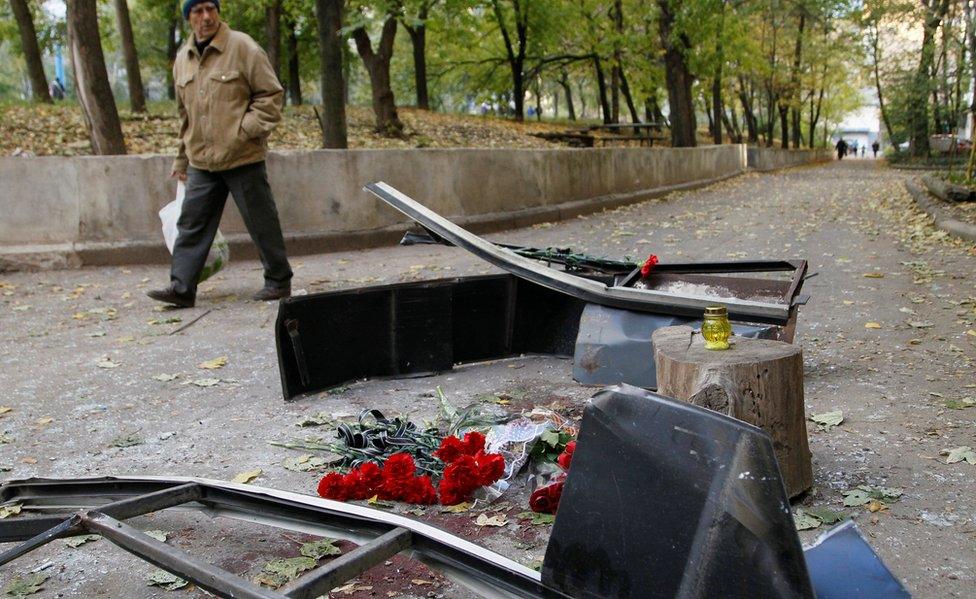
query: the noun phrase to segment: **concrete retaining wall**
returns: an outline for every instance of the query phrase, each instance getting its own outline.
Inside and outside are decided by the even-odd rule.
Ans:
[[[786,150],[774,148],[750,147],[747,150],[747,158],[749,168],[762,172],[785,168],[830,161],[834,155],[829,149],[807,150]]]
[[[645,149],[641,148],[529,150],[453,149],[376,150],[276,152],[269,155],[268,168],[289,249],[294,254],[364,247],[395,242],[406,227],[406,218],[360,189],[367,182],[384,180],[438,212],[476,231],[500,230],[568,217],[651,198],[673,190],[706,184],[743,172],[747,165],[745,145],[726,145],[686,149]],[[157,211],[174,197],[176,182],[167,178],[171,157],[170,156],[0,158],[0,182],[4,209],[0,224],[0,269],[167,261]],[[233,201],[229,202],[221,226],[237,257],[255,255]],[[775,161],[764,149],[761,164]],[[790,160],[803,160],[799,152]]]

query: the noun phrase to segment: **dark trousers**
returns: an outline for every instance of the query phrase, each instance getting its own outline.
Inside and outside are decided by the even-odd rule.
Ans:
[[[189,167],[187,171],[186,191],[181,214],[178,221],[178,234],[172,257],[171,278],[175,291],[181,294],[195,294],[198,280],[217,231],[228,193],[232,195],[252,240],[257,246],[264,269],[265,286],[280,288],[288,286],[293,274],[288,262],[277,211],[269,184],[264,161],[218,172],[205,171]]]

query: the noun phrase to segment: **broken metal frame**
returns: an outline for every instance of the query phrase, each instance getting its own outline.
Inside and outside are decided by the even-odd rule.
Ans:
[[[406,553],[484,596],[527,597],[566,597],[562,593],[542,583],[540,573],[432,526],[384,511],[287,492],[206,479],[185,477],[110,477],[67,480],[30,479],[6,482],[0,488],[0,503],[21,502],[26,510],[59,514],[0,521],[0,543],[22,542],[0,554],[1,566],[56,539],[88,532],[99,535],[136,556],[181,577],[221,597],[273,599],[318,597],[399,553]],[[173,507],[193,508],[214,516],[224,516],[302,532],[363,542],[358,548],[316,568],[275,592],[264,588],[151,537],[122,521],[126,519]]]
[[[438,214],[384,182],[369,183],[363,188],[420,224],[436,236],[472,253],[482,259],[517,276],[554,290],[574,296],[584,301],[622,309],[688,316],[699,316],[706,306],[716,303],[714,298],[689,294],[679,294],[622,286],[614,286],[547,267],[534,260],[519,255],[473,234]],[[788,300],[785,304],[741,299],[724,300],[731,318],[753,322],[784,324],[789,320],[793,306]],[[793,291],[797,291],[802,274],[796,280]]]

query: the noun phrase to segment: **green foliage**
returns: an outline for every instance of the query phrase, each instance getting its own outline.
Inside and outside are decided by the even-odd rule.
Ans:
[[[677,16],[672,35],[688,41],[687,63],[695,81],[693,91],[702,124],[706,110],[711,113],[713,83],[718,82],[723,110],[746,130],[747,112],[761,132],[760,143],[771,143],[766,132],[779,139],[779,107],[799,111],[804,144],[812,137],[819,143],[859,103],[864,87],[881,87],[894,143],[907,139],[920,87],[940,100],[929,104],[927,115],[933,126],[950,127],[964,107],[962,99],[972,82],[965,39],[967,13],[960,6],[943,19],[935,42],[937,59],[927,77],[917,77],[919,40],[898,37],[906,27],[919,34],[924,13],[909,0],[502,0],[347,0],[345,4],[345,76],[350,104],[370,105],[370,81],[349,36],[354,28],[363,26],[376,45],[386,14],[396,14],[399,22],[390,72],[393,93],[401,104],[413,104],[416,96],[411,30],[425,28],[428,84],[432,109],[447,111],[469,111],[485,102],[502,115],[515,100],[515,81],[522,81],[525,106],[534,106],[538,95],[548,118],[556,101],[565,115],[565,86],[570,88],[578,117],[600,119],[596,64],[599,60],[609,96],[613,67],[618,60],[639,113],[652,103],[665,109],[667,96],[659,15],[662,2]],[[273,2],[281,4],[281,79],[288,78],[288,35],[292,27],[296,35],[301,83],[306,101],[319,99],[319,53],[314,0],[260,0],[250,3],[228,2],[221,8],[224,21],[267,45],[266,10]],[[167,97],[173,49],[191,34],[174,0],[128,0],[143,74],[152,100]],[[19,98],[25,88],[18,33],[7,2],[0,2],[0,98]],[[31,0],[40,43],[49,60],[54,44],[64,41],[64,21]],[[117,61],[118,38],[112,2],[100,0],[101,35],[110,62]],[[623,25],[618,29],[614,15],[619,6]],[[621,116],[629,114],[620,96]],[[872,52],[876,41],[882,52]]]

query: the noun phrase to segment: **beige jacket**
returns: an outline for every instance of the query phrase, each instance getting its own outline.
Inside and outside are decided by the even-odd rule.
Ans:
[[[267,137],[280,120],[283,90],[263,49],[247,34],[231,30],[227,23],[221,23],[218,31],[200,57],[192,35],[177,53],[173,70],[180,121],[180,142],[174,170],[184,173],[188,164],[199,170],[220,171],[264,160],[267,150]]]

